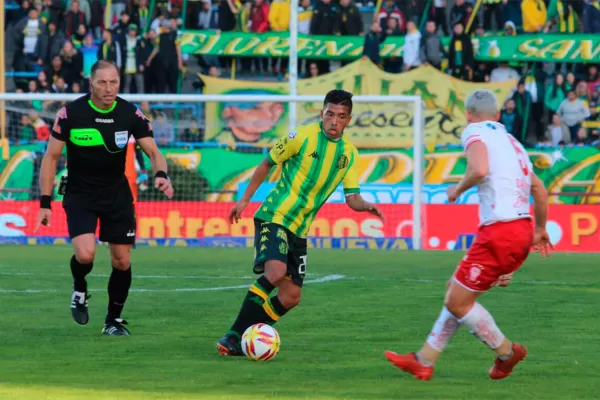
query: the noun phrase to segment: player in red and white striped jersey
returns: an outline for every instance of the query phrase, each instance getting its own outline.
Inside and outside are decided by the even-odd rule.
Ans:
[[[459,327],[464,326],[472,333],[495,352],[497,357],[489,372],[490,379],[502,379],[509,376],[518,362],[522,361],[527,354],[525,347],[508,340],[497,326],[492,316],[477,300],[479,296],[495,286],[507,286],[515,273],[526,259],[532,246],[544,257],[548,256],[551,244],[545,228],[548,211],[548,196],[543,184],[534,172],[526,151],[497,121],[499,116],[496,99],[493,93],[487,90],[476,90],[467,99],[465,108],[469,124],[463,132],[461,139],[467,158],[467,171],[459,183],[448,188],[448,200],[453,203],[463,192],[477,185],[480,202],[479,210],[480,224],[475,241],[459,265],[447,288],[444,306],[426,342],[419,352],[402,355],[388,351],[385,356],[396,366],[422,380],[429,380],[433,375],[435,362]],[[530,195],[534,201],[535,229],[532,223],[529,202]]]

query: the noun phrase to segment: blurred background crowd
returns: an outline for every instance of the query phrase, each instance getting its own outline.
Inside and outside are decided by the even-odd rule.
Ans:
[[[379,7],[371,1],[357,2],[350,0],[300,0],[298,14],[299,32],[308,35],[359,35],[364,37],[363,55],[389,73],[400,73],[428,64],[454,77],[473,82],[499,82],[518,78],[519,83],[504,105],[500,120],[525,146],[600,145],[600,77],[597,64],[538,62],[489,63],[476,61],[471,37],[476,36],[515,36],[534,33],[554,33],[568,35],[574,33],[600,34],[600,1],[593,0],[485,0],[477,15],[472,18],[474,0],[384,0]],[[284,32],[289,30],[290,16],[288,0],[189,0],[184,8],[180,0],[113,0],[107,5],[104,0],[9,0],[6,13],[7,29],[5,36],[8,91],[35,93],[83,93],[87,92],[91,66],[99,59],[113,60],[121,69],[122,91],[126,93],[201,93],[204,85],[198,73],[216,77],[269,81],[286,80],[288,64],[287,58],[207,56],[182,54],[178,43],[182,30],[204,30],[254,32]],[[54,113],[61,103],[39,101],[32,104],[9,104],[9,139],[15,143],[47,140]],[[204,121],[200,108],[190,108],[188,118],[192,122],[183,129],[175,129],[169,105],[150,105],[146,103],[139,106],[153,121],[155,132],[161,143],[202,142]],[[299,73],[305,78],[320,76],[343,66],[350,61],[300,60]],[[405,40],[403,57],[380,59],[379,47],[388,36],[403,36]],[[444,35],[452,38],[446,49],[440,40]]]

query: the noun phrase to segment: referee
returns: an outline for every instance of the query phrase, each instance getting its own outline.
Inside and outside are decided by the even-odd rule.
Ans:
[[[174,192],[167,174],[167,165],[153,138],[152,126],[149,121],[136,106],[117,96],[120,84],[119,71],[116,65],[110,61],[100,60],[92,66],[90,82],[90,93],[68,104],[58,112],[40,171],[41,203],[36,230],[42,225],[49,225],[51,217],[51,198],[57,162],[66,144],[67,152],[68,183],[59,189],[64,191],[63,207],[66,213],[69,235],[75,252],[69,263],[74,280],[71,308],[73,319],[80,325],[88,324],[88,293],[86,277],[92,270],[96,249],[96,229],[99,220],[100,226],[99,240],[109,243],[112,269],[108,284],[109,305],[102,333],[111,336],[130,336],[121,315],[131,284],[132,276],[130,258],[136,235],[136,224],[133,197],[125,176],[126,154],[127,144],[131,135],[150,159],[152,168],[155,173],[155,187],[162,191],[168,198],[172,198]]]

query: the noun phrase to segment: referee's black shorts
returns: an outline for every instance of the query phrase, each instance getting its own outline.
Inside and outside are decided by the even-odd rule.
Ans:
[[[68,190],[63,200],[63,207],[66,213],[69,236],[72,239],[83,234],[96,233],[99,220],[100,226],[99,237],[100,241],[115,244],[135,244],[136,232],[136,222],[133,198],[129,185],[125,183],[117,185],[113,190],[104,189],[95,193],[84,193]]]

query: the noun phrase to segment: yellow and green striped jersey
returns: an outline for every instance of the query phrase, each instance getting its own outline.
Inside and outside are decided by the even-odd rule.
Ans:
[[[331,141],[322,130],[320,122],[301,127],[297,133],[290,133],[287,137],[281,138],[269,153],[269,159],[273,165],[282,164],[282,172],[279,181],[268,197],[255,214],[255,218],[284,226],[299,237],[306,237],[317,212],[342,182],[346,195],[359,193],[358,153],[355,147],[343,138],[337,141]]]

